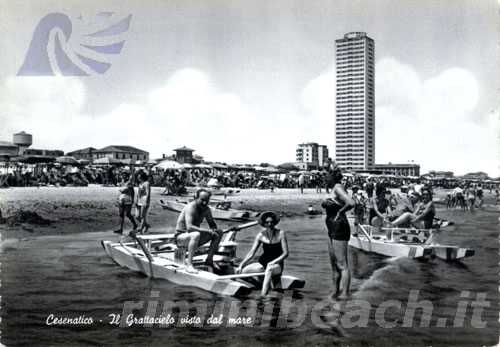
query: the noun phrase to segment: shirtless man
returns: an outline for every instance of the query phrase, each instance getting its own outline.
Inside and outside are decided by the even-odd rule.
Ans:
[[[197,248],[211,240],[210,248],[205,263],[213,268],[213,256],[218,247],[220,241],[221,233],[213,219],[209,205],[211,193],[204,189],[199,189],[196,193],[194,201],[188,203],[181,212],[178,218],[176,228],[176,236],[178,245],[182,247],[187,247],[188,251],[187,267],[187,271],[193,273],[197,272],[192,263],[193,256]],[[209,229],[199,227],[205,218],[210,228]]]

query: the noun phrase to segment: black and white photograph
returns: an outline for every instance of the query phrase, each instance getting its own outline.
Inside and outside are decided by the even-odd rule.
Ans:
[[[499,291],[500,277],[500,0],[76,0],[0,1],[0,347],[29,346],[336,346],[342,347],[429,346],[499,346],[500,329]]]

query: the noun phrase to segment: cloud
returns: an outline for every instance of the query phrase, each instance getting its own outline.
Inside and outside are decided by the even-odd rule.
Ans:
[[[236,94],[219,88],[209,75],[198,69],[190,68],[181,69],[170,75],[160,87],[145,93],[146,97],[134,103],[122,103],[109,113],[91,115],[83,113],[87,91],[82,79],[67,77],[10,77],[0,83],[0,139],[9,140],[14,132],[24,130],[34,134],[34,148],[62,149],[68,151],[88,146],[101,147],[112,144],[128,144],[147,150],[154,158],[169,153],[175,148],[185,145],[193,148],[208,160],[218,161],[259,163],[264,162],[279,163],[293,160],[297,142],[313,141],[328,145],[333,158],[334,152],[335,73],[333,67],[329,67],[307,83],[298,96],[297,113],[289,112],[267,118]],[[421,164],[423,172],[432,169],[454,171],[459,174],[482,169],[494,176],[499,176],[499,108],[487,115],[480,115],[476,109],[479,99],[479,87],[474,75],[465,69],[453,67],[423,80],[412,67],[389,57],[380,60],[376,67],[376,163],[413,161]]]
[[[383,58],[376,65],[376,159],[378,163],[414,161],[420,163],[424,172],[432,169],[439,170],[450,170],[460,174],[473,171],[484,170],[495,176],[499,173],[497,161],[498,155],[498,117],[491,116],[483,117],[476,110],[479,99],[479,89],[477,81],[473,74],[464,69],[455,67],[447,69],[437,75],[422,81],[412,67],[398,62],[393,58]]]
[[[44,148],[58,148],[68,151],[88,146],[101,147],[112,144],[128,144],[147,150],[152,157],[159,157],[162,153],[171,154],[173,149],[186,144],[208,160],[234,162],[259,162],[268,161],[277,163],[288,160],[281,157],[286,150],[293,156],[295,148],[295,140],[282,135],[280,119],[265,119],[255,116],[238,95],[219,90],[205,72],[192,68],[180,69],[170,76],[161,87],[150,91],[145,99],[137,103],[125,103],[119,105],[109,113],[90,116],[82,113],[82,105],[85,100],[85,86],[80,80],[66,77],[28,78],[14,77],[3,81],[0,104],[5,112],[1,120],[4,126],[0,135],[2,139],[10,139],[13,132],[24,130],[32,133],[34,137],[33,147]]]
[[[301,106],[303,107],[304,117],[299,120],[297,125],[303,129],[301,137],[297,138],[297,143],[302,142],[317,142],[328,146],[330,153],[330,157],[334,157],[335,153],[335,89],[336,79],[334,66],[331,66],[319,75],[308,82],[302,91],[300,97]]]

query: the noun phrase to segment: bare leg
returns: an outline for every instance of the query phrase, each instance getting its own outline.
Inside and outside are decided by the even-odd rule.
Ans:
[[[186,263],[187,267],[186,271],[190,272],[191,273],[196,273],[198,272],[194,267],[192,263],[193,258],[195,251],[198,246],[200,237],[200,233],[198,232],[192,232],[188,234],[190,237],[188,245],[188,257]]]
[[[141,233],[146,233],[148,230],[150,226],[147,222],[147,216],[149,208],[149,205],[145,205],[141,206],[141,225],[139,229]]]
[[[131,207],[128,207],[126,215],[127,217],[133,225],[133,228],[134,230],[137,229],[137,225],[135,220],[131,212]]]
[[[335,296],[339,294],[340,275],[339,270],[336,263],[336,257],[333,244],[334,241],[330,238],[328,244],[330,261],[332,269],[332,278],[334,286],[334,290],[331,296]]]
[[[215,253],[218,249],[221,238],[220,236],[213,236],[212,240],[210,244],[209,250],[207,255],[206,262],[207,265],[213,266],[213,257]]]
[[[415,219],[416,217],[415,215],[409,212],[405,212],[399,217],[390,224],[394,227],[396,227],[400,225],[408,223]]]
[[[268,265],[265,271],[265,274],[261,292],[261,295],[264,296],[268,293],[271,282],[272,277],[281,273],[281,266],[277,264],[272,264],[274,265]]]
[[[340,273],[340,277],[338,283],[338,288],[340,291],[338,297],[340,299],[344,299],[348,297],[350,289],[351,277],[350,270],[348,264],[348,241],[333,240],[332,242],[333,250],[335,254],[336,261],[336,265]]]
[[[123,231],[124,219],[124,213],[125,213],[124,209],[125,207],[121,205],[120,205],[119,209],[120,221],[120,225],[119,229],[115,230],[114,233],[119,233],[120,235]]]

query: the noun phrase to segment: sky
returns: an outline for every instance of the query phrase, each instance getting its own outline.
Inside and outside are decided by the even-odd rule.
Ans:
[[[496,0],[468,1],[452,0],[412,1],[408,0],[290,1],[187,0],[95,1],[42,1],[35,2],[0,1],[0,67],[0,140],[11,141],[13,133],[23,130],[33,134],[33,147],[70,151],[90,146],[98,148],[110,145],[130,145],[149,151],[152,158],[170,155],[175,148],[187,145],[206,160],[233,163],[280,163],[294,161],[297,143],[316,142],[327,145],[334,158],[335,90],[334,42],[348,32],[362,31],[375,40],[376,110],[376,163],[419,163],[423,173],[432,170],[449,170],[459,174],[482,170],[494,177],[500,176],[499,83],[500,2]],[[54,12],[69,17],[72,29],[69,34],[56,26],[47,33],[44,48],[54,70],[54,76],[19,76],[18,72],[25,61],[36,29],[41,19]],[[62,38],[64,52],[74,59],[75,53],[109,63],[111,67],[103,74],[86,69],[90,76],[62,76],[54,56],[54,41]],[[89,35],[118,23],[130,15],[129,29],[104,38]],[[125,41],[119,54],[99,54],[81,45],[100,46]]]

